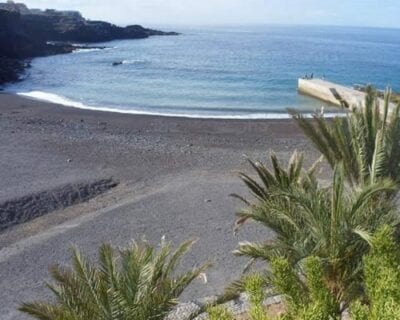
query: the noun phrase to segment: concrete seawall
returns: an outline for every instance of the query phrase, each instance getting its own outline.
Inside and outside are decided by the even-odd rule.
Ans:
[[[320,79],[304,79],[300,78],[298,81],[298,89],[299,93],[304,94],[335,105],[341,106],[340,98],[348,103],[350,107],[356,106],[363,107],[365,106],[365,98],[366,94],[362,92],[349,87],[344,86]],[[395,103],[390,103],[389,110],[395,107]],[[383,106],[384,100],[379,98],[380,105]]]
[[[298,79],[298,91],[303,94],[331,103],[335,105],[342,106],[338,99],[339,95],[343,100],[347,101],[351,105],[363,105],[365,98],[365,93],[340,85],[327,81],[320,79]]]

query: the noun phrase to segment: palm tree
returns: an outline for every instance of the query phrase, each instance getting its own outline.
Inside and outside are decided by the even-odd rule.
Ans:
[[[177,299],[188,285],[205,270],[208,265],[204,265],[182,274],[176,276],[176,267],[182,257],[192,247],[193,241],[184,242],[176,251],[171,252],[170,244],[163,241],[159,250],[157,251],[145,242],[135,243],[125,250],[115,250],[109,245],[102,245],[99,251],[99,265],[95,266],[89,263],[78,250],[73,249],[73,269],[63,269],[58,266],[51,268],[51,275],[56,284],[47,284],[55,296],[55,302],[42,302],[24,303],[19,310],[41,320],[99,320],[103,319],[128,320],[162,320],[177,303]]]
[[[376,91],[372,87],[368,87],[366,91],[365,108],[354,106],[351,113],[344,117],[337,117],[332,120],[325,119],[323,115],[319,114],[314,115],[314,121],[307,120],[302,114],[291,111],[293,117],[305,134],[312,142],[317,149],[321,152],[332,168],[339,162],[343,163],[348,182],[352,184],[359,184],[372,183],[381,178],[390,178],[400,185],[400,102],[396,108],[391,108],[391,90],[385,92],[383,108],[379,105]]]
[[[251,190],[257,199],[252,203],[244,199],[249,204],[247,208],[238,213],[238,220],[239,226],[249,220],[255,221],[273,231],[276,235],[273,240],[258,243],[250,242],[241,242],[234,254],[241,256],[247,256],[254,260],[259,259],[270,262],[277,257],[284,257],[293,266],[299,265],[306,258],[312,256],[318,257],[323,261],[327,284],[338,302],[350,301],[349,296],[361,290],[361,266],[362,257],[368,250],[368,244],[362,235],[368,232],[373,232],[380,226],[384,224],[395,225],[399,224],[399,217],[394,212],[391,202],[382,203],[374,201],[385,193],[395,191],[395,184],[389,180],[382,180],[366,185],[351,188],[347,188],[345,181],[346,173],[345,166],[340,164],[335,167],[332,186],[323,188],[319,185],[312,172],[301,171],[290,184],[270,184],[269,181],[281,181],[281,177],[289,177],[293,163],[300,163],[293,159],[287,171],[278,164],[274,164],[273,172],[259,163],[255,168],[258,176],[265,177],[266,182],[259,183],[253,178]],[[249,180],[247,175],[242,175],[244,181],[248,186]],[[261,193],[262,185],[268,186]]]

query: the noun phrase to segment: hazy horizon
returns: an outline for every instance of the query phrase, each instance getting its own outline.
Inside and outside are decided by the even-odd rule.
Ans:
[[[377,0],[354,1],[336,0],[328,0],[322,3],[316,0],[288,0],[284,1],[274,0],[205,0],[201,2],[190,0],[119,0],[118,4],[104,0],[57,0],[53,1],[47,0],[21,0],[32,8],[52,8],[62,10],[78,10],[87,18],[92,20],[99,19],[122,25],[133,24],[189,26],[209,26],[260,25],[276,24],[291,25],[312,25],[370,27],[393,28],[400,28],[400,21],[398,17],[400,10],[400,3],[395,0],[387,0],[384,5]]]

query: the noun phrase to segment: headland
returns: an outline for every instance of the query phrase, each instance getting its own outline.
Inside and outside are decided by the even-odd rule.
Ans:
[[[25,68],[29,66],[29,59],[40,56],[68,53],[80,48],[89,47],[84,44],[124,39],[141,39],[157,35],[179,35],[175,32],[166,32],[145,28],[139,25],[132,25],[125,27],[120,27],[107,22],[87,20],[78,11],[66,11],[30,9],[25,5],[21,3],[8,2],[0,4],[0,84],[8,82],[17,81]],[[81,43],[77,45],[73,43]]]

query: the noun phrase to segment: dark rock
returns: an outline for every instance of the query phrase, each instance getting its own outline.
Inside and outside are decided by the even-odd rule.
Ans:
[[[26,66],[26,63],[22,60],[3,57],[0,56],[0,84],[7,82],[14,81],[12,82],[18,81]]]
[[[87,201],[117,186],[117,182],[110,178],[93,181],[64,185],[54,189],[42,191],[37,193],[0,203],[0,231],[17,224],[23,223],[59,209],[63,209],[73,205]]]

